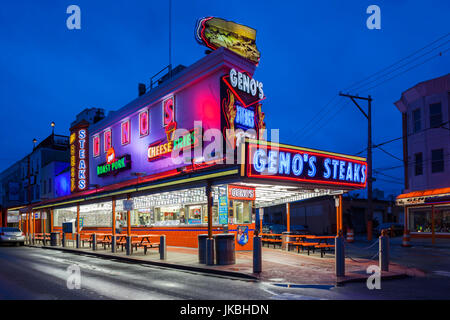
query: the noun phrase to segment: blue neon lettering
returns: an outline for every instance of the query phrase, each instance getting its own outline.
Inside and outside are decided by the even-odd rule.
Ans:
[[[295,154],[292,161],[292,170],[294,174],[294,175],[298,176],[302,173],[303,169],[303,163],[302,156],[299,154]]]
[[[361,166],[362,165],[354,163],[354,182],[360,182],[360,174],[359,176],[360,172]]]
[[[268,172],[272,174],[276,174],[278,170],[277,162],[278,158],[278,152],[276,151],[269,151],[268,158]]]
[[[309,160],[310,171],[309,169],[308,174],[308,176],[313,177],[315,176],[316,172],[316,168],[315,164],[316,158],[315,156],[311,156]]]
[[[339,161],[339,180],[345,180],[345,161]]]
[[[352,163],[349,162],[348,164],[346,177],[346,181],[352,181],[353,179],[353,170]]]
[[[262,173],[265,169],[267,162],[266,158],[266,154],[264,150],[260,149],[259,149],[255,151],[253,158],[253,164],[254,170],[260,173]]]
[[[366,167],[365,165],[362,165],[361,170],[361,183],[365,183],[366,177],[365,171]]]
[[[284,173],[288,175],[290,174],[290,164],[291,154],[289,153],[280,152],[279,155],[279,174],[284,174]]]
[[[331,170],[330,165],[331,160],[328,158],[327,157],[324,161],[324,166],[326,171],[324,172],[323,177],[327,179],[330,178],[331,174]]]
[[[332,160],[333,170],[333,179],[337,179],[337,166],[339,165],[339,161],[334,159]]]

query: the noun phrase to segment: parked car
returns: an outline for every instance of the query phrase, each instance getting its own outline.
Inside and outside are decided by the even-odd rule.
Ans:
[[[383,223],[379,225],[375,228],[374,232],[376,236],[380,236],[382,230],[386,229],[390,230],[392,227],[394,231],[394,236],[401,236],[403,233],[404,227],[402,224],[391,222],[387,222],[389,223]],[[392,234],[388,233],[389,236]]]
[[[23,232],[19,229],[14,227],[1,227],[0,230],[0,242],[1,244],[6,243],[10,243],[18,245],[16,246],[23,245],[24,245],[25,241],[25,236]]]

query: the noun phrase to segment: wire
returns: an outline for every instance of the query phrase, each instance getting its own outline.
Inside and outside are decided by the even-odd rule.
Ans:
[[[390,153],[383,149],[384,148],[378,147],[378,149],[382,151],[386,154],[390,156],[395,159],[399,160],[399,161],[403,162],[403,159],[401,159]]]
[[[435,40],[421,48],[415,51],[409,55],[403,58],[384,68],[379,71],[372,74],[362,80],[356,82],[343,90],[348,90],[353,87],[358,83],[362,83],[374,76],[383,72],[384,71],[389,69],[399,63],[413,56],[424,49],[445,38],[450,35],[450,33],[448,33],[443,36]]]
[[[354,91],[366,86],[371,83],[375,82],[375,81],[384,77],[400,69],[417,60],[431,53],[435,50],[450,42],[450,40],[447,41],[432,49],[415,58],[408,62],[399,66],[396,68],[386,73],[379,76],[364,84],[363,84],[351,89]]]

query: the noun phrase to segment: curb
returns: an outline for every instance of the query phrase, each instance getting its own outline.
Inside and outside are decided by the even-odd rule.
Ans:
[[[218,270],[207,268],[163,262],[142,260],[130,257],[116,256],[101,253],[85,251],[80,251],[75,249],[45,246],[27,245],[25,246],[36,248],[64,251],[72,253],[89,255],[102,258],[110,259],[114,259],[126,263],[143,264],[156,266],[174,269],[197,272],[202,273],[209,274],[213,274],[246,280],[250,280],[255,281],[260,280],[255,276],[242,273],[230,271]]]
[[[349,279],[337,280],[336,283],[338,285],[343,285],[347,283],[353,283],[362,282],[366,282],[368,278],[364,278],[360,277],[362,278],[353,278]],[[390,280],[403,279],[411,277],[411,276],[405,273],[401,273],[403,274],[391,275],[389,275],[381,276],[381,280]]]

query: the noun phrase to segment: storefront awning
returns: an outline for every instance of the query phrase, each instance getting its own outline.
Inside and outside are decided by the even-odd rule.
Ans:
[[[405,206],[409,205],[426,203],[435,202],[450,201],[450,187],[445,188],[429,189],[428,190],[416,191],[399,195],[396,200],[396,204],[401,206]]]

